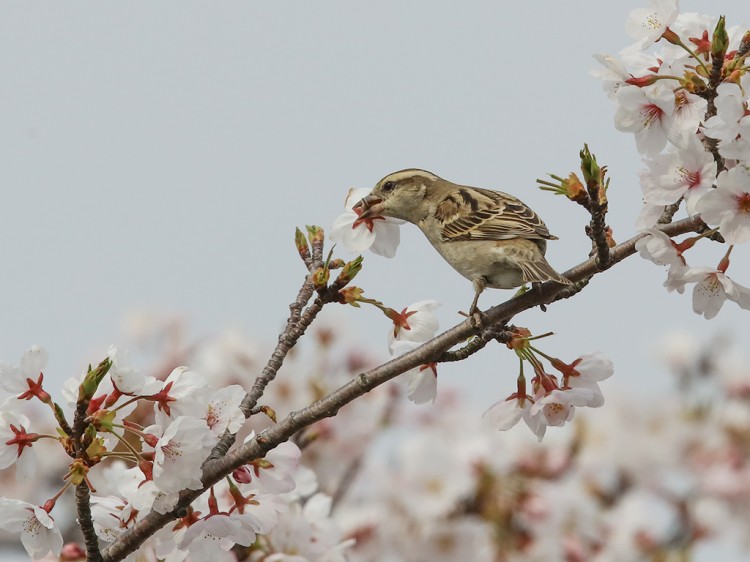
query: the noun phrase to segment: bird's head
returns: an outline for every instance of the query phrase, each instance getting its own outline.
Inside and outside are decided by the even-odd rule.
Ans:
[[[380,180],[369,194],[354,206],[355,211],[359,212],[360,218],[369,218],[380,215],[404,220],[413,223],[417,223],[425,217],[429,210],[425,203],[425,199],[432,185],[442,180],[439,177],[427,171],[418,169],[407,169],[389,174]]]

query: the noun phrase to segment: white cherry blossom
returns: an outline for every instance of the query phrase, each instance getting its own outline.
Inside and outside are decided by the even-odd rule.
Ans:
[[[417,404],[424,404],[430,402],[434,402],[437,394],[437,369],[435,364],[424,364],[416,367],[404,373],[408,377],[407,388],[407,397],[413,402]],[[418,347],[422,343],[408,340],[396,340],[391,347],[391,353],[395,356],[400,356]]]
[[[399,313],[397,314],[397,318],[391,318],[394,322],[394,327],[389,333],[389,349],[393,355],[393,346],[396,341],[410,341],[419,343],[423,343],[433,338],[439,327],[439,322],[437,316],[432,312],[441,305],[437,301],[431,300],[423,300],[410,305]]]
[[[203,419],[187,416],[180,416],[170,423],[154,448],[153,480],[159,490],[166,493],[179,491],[183,489],[198,489],[202,487],[201,478],[202,474],[201,465],[208,455],[216,439]]]
[[[653,156],[660,152],[665,146],[673,126],[673,116],[675,105],[675,96],[672,90],[658,82],[650,86],[642,87],[629,85],[622,88],[617,95],[618,107],[614,118],[616,128],[621,131],[634,133],[637,147],[640,152],[647,156]]]
[[[108,350],[108,356],[112,363],[110,368],[108,374],[112,381],[119,391],[125,394],[137,394],[141,392],[146,382],[145,376],[130,365],[129,355],[127,351],[112,344]]]
[[[31,443],[23,440],[30,425],[29,419],[23,414],[8,410],[0,410],[0,469],[4,469],[16,464],[16,476],[22,481],[27,481],[35,474],[37,467],[37,456]]]
[[[718,225],[720,233],[729,244],[740,244],[750,240],[750,169],[740,166],[735,167],[720,173],[717,180],[716,189],[711,190],[703,196],[697,204],[697,211],[701,213],[702,220],[710,225]]]
[[[710,319],[716,316],[727,299],[736,302],[742,309],[750,309],[750,289],[736,283],[722,271],[706,267],[693,267],[683,272],[682,279],[685,283],[696,283],[693,292],[693,308],[696,313]]]
[[[747,103],[740,86],[734,83],[723,83],[718,86],[715,102],[717,113],[706,121],[702,131],[707,137],[719,140],[719,153],[726,158],[740,158],[750,156],[750,115],[746,114]]]
[[[635,245],[635,249],[639,252],[640,256],[658,265],[684,265],[685,261],[681,254],[677,249],[672,239],[663,232],[657,229],[649,229],[645,231],[646,235],[639,239]]]
[[[13,394],[19,395],[29,390],[29,384],[27,378],[36,383],[48,363],[48,354],[45,349],[37,345],[33,345],[32,347],[23,353],[18,366],[4,362],[0,362],[0,387]]]
[[[640,49],[645,49],[659,40],[667,29],[677,18],[679,11],[677,0],[651,0],[648,7],[634,10],[630,13],[626,21],[626,31],[630,37],[637,40],[636,46]]]
[[[677,202],[681,197],[685,198],[690,216],[694,214],[697,201],[712,187],[716,177],[716,164],[711,154],[707,152],[697,135],[690,134],[685,137],[679,150],[673,150],[646,160],[648,169],[641,172],[641,183],[644,199],[649,204],[663,206]]]
[[[20,533],[21,541],[29,556],[35,559],[39,559],[51,552],[55,556],[59,556],[63,543],[62,536],[51,516],[42,507],[19,500],[4,498],[0,498],[0,528],[11,533]]]
[[[349,252],[360,253],[368,249],[375,253],[389,258],[394,256],[400,241],[400,233],[399,226],[403,221],[389,217],[378,216],[363,220],[359,220],[359,214],[352,209],[359,201],[369,194],[370,189],[350,189],[344,205],[347,210],[335,219],[330,231],[330,239],[335,242],[341,242]]]

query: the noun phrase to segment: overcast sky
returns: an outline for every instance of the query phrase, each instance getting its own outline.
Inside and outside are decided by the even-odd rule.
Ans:
[[[59,382],[101,358],[110,343],[124,342],[123,320],[129,312],[146,307],[188,319],[191,337],[201,337],[235,325],[268,347],[273,343],[305,272],[293,248],[294,227],[314,223],[329,227],[350,187],[370,187],[385,174],[406,167],[423,167],[455,182],[507,191],[530,203],[560,240],[549,245],[548,260],[561,271],[585,259],[589,249],[583,209],[535,188],[535,179],[550,171],[564,175],[577,167],[577,154],[585,141],[611,172],[610,219],[617,240],[630,238],[641,199],[636,175],[641,166],[632,136],[614,130],[612,104],[588,72],[596,66],[592,53],[615,53],[630,43],[623,30],[626,14],[642,2],[443,2],[192,2],[4,2],[0,27],[2,219],[0,223],[0,359],[15,362],[32,343],[42,344],[51,354],[48,376]],[[580,297],[514,319],[537,333],[556,331],[543,348],[564,358],[599,349],[614,358],[619,386],[667,387],[652,359],[659,336],[675,327],[707,336],[723,329],[747,340],[747,312],[728,302],[716,321],[708,322],[692,313],[690,295],[669,294],[662,288],[665,272],[637,257],[596,278]],[[472,301],[472,285],[444,263],[414,226],[405,225],[398,255],[390,260],[368,254],[358,283],[370,296],[398,308],[428,297],[441,301],[441,327],[450,328]],[[517,361],[497,345],[463,364],[441,366],[441,384],[465,387],[482,409],[511,390]],[[340,308],[330,320],[343,322],[355,337],[385,351],[386,320],[375,311]],[[745,1],[711,3],[732,24],[748,21]],[[729,273],[750,287],[747,247],[740,247]],[[509,297],[510,292],[487,290],[480,302],[485,308]],[[716,265],[722,249],[711,247],[705,265]],[[683,2],[683,11],[701,9],[707,2]]]

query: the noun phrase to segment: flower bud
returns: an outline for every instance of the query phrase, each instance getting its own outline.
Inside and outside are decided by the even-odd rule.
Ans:
[[[711,56],[713,60],[723,61],[727,51],[729,39],[725,26],[725,16],[720,16],[720,17],[714,30],[711,45]]]
[[[310,259],[310,249],[307,240],[302,232],[299,228],[295,228],[295,243],[298,252],[303,261],[307,262],[306,261]]]
[[[93,371],[89,365],[89,371],[88,371],[79,389],[79,400],[83,399],[87,401],[93,397],[101,381],[109,370],[112,364],[111,360],[108,358],[102,361]]]
[[[343,286],[347,285],[359,272],[362,268],[363,256],[359,256],[351,261],[346,263],[337,278],[335,283],[338,285]]]

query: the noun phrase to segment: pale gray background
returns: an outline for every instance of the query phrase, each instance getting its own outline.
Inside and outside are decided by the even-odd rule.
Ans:
[[[315,223],[328,227],[339,212],[348,187],[368,187],[388,172],[411,166],[424,167],[454,181],[513,192],[535,208],[562,241],[551,243],[548,258],[560,271],[585,258],[590,244],[583,234],[584,212],[577,206],[537,190],[534,180],[547,172],[566,173],[576,167],[578,151],[586,141],[612,174],[610,223],[618,240],[629,238],[640,203],[637,172],[641,165],[631,136],[617,132],[612,125],[613,106],[588,72],[596,66],[592,52],[615,52],[630,43],[623,30],[624,18],[639,2],[295,2],[183,2],[4,3],[0,27],[0,108],[0,183],[2,190],[0,233],[0,358],[14,362],[33,342],[47,347],[52,358],[47,374],[58,382],[100,359],[108,344],[123,341],[122,318],[136,308],[149,307],[186,317],[196,338],[236,325],[270,346],[304,273],[291,243],[294,226]],[[581,297],[516,319],[537,332],[558,332],[543,345],[567,358],[597,348],[613,356],[621,385],[668,385],[651,364],[655,338],[673,326],[707,334],[723,328],[746,338],[747,314],[729,302],[711,324],[692,313],[690,298],[664,292],[664,271],[642,260],[632,259],[593,282]],[[471,300],[471,285],[441,261],[415,228],[405,227],[399,255],[392,261],[368,254],[359,283],[370,294],[397,308],[427,297],[442,301],[441,324],[448,328]],[[494,377],[516,367],[513,357],[497,347],[463,365],[442,367],[441,382],[471,389],[483,407],[504,391],[516,373],[499,383]],[[360,338],[382,347],[386,325],[375,311],[342,310],[341,317]],[[750,286],[746,247],[740,247],[729,273]],[[748,17],[741,1],[715,3],[732,24]],[[481,302],[485,307],[509,296],[508,292],[488,291]],[[707,264],[717,264],[721,249],[712,247]],[[703,2],[684,2],[683,11],[702,9]]]
[[[566,173],[576,168],[578,151],[586,141],[612,174],[610,222],[619,241],[630,237],[641,201],[636,172],[642,167],[631,135],[617,133],[612,124],[613,106],[588,72],[596,66],[592,52],[616,52],[631,42],[622,30],[627,13],[646,2],[556,1],[504,2],[192,2],[3,2],[0,20],[0,185],[2,190],[0,230],[0,359],[15,362],[32,343],[44,345],[52,355],[48,375],[57,384],[102,357],[109,343],[124,341],[123,317],[136,308],[149,307],[188,318],[191,337],[202,337],[236,325],[269,347],[305,272],[292,247],[294,226],[315,223],[328,227],[339,212],[348,187],[369,187],[386,173],[409,166],[425,167],[453,181],[510,191],[534,207],[561,241],[550,244],[549,259],[560,271],[584,259],[590,246],[582,231],[587,215],[575,205],[536,190],[534,180],[547,172]],[[583,352],[601,349],[615,360],[618,382],[606,383],[643,394],[671,383],[652,359],[658,336],[674,326],[707,336],[724,329],[747,341],[747,313],[729,302],[713,323],[694,315],[689,296],[669,295],[661,286],[666,273],[644,260],[632,259],[594,280],[582,296],[516,319],[538,333],[554,329],[558,335],[545,341],[544,348],[569,360]],[[471,286],[436,255],[417,230],[406,226],[398,255],[392,261],[368,254],[358,283],[371,295],[397,308],[427,297],[442,301],[441,326],[450,327],[471,301]],[[440,384],[460,386],[477,401],[477,413],[512,390],[517,360],[497,346],[463,364],[441,366]],[[384,350],[386,326],[378,312],[340,308],[337,315],[359,339]],[[737,0],[712,3],[732,23],[748,22],[747,3]],[[740,282],[750,286],[747,247],[740,247],[729,272]],[[488,291],[480,303],[486,307],[509,296],[509,292]],[[683,11],[707,9],[709,2],[683,2]],[[722,250],[712,247],[706,264],[716,265]]]

